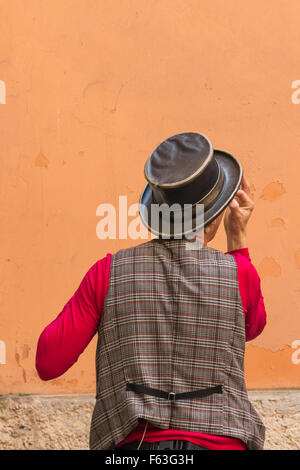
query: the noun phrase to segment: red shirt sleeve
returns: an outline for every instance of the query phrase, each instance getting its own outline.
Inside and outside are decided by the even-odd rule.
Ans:
[[[110,253],[106,257],[96,262],[85,275],[78,288],[56,319],[45,328],[41,334],[38,341],[36,355],[36,368],[40,378],[43,380],[49,380],[57,377],[63,374],[77,361],[79,356],[87,346],[95,334],[97,330],[103,307],[104,301],[108,287],[111,255]]]
[[[111,255],[109,253],[106,257],[96,262],[85,275],[78,288],[56,319],[45,328],[39,337],[36,354],[36,369],[41,379],[48,380],[55,378],[63,374],[76,362],[97,331],[109,282]],[[266,323],[266,313],[260,286],[260,280],[255,268],[251,263],[248,248],[240,250],[234,250],[228,253],[234,255],[237,263],[240,294],[245,314],[246,326],[246,341],[252,340],[262,332]]]
[[[234,250],[227,252],[235,257],[237,263],[238,273],[239,289],[245,315],[245,323],[246,341],[250,341],[257,337],[263,330],[266,324],[266,312],[261,287],[261,282],[258,274],[254,266],[251,261],[248,248],[242,248],[244,249]]]

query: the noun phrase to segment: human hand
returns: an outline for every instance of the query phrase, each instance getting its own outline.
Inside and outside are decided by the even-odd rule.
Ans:
[[[244,173],[243,174],[240,188],[237,192],[235,196],[226,209],[224,217],[224,227],[227,235],[229,248],[233,245],[246,245],[241,247],[247,247],[246,238],[246,227],[250,217],[254,209],[254,203],[251,198],[250,187]]]

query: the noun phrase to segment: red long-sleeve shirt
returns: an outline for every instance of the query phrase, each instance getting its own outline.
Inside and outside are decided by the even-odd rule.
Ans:
[[[74,294],[64,307],[61,313],[44,329],[39,338],[36,354],[36,368],[41,380],[51,380],[63,374],[77,361],[79,356],[87,346],[97,331],[102,312],[109,281],[111,254],[107,254],[104,258],[96,262],[88,271]],[[266,313],[260,283],[260,279],[255,268],[250,259],[248,248],[227,252],[234,256],[237,261],[239,289],[245,316],[245,325],[246,341],[252,340],[262,332],[266,323]],[[227,437],[202,434],[176,430],[163,430],[156,428],[149,424],[143,440],[150,442],[167,439],[185,439],[212,450],[222,449],[233,450],[241,450],[246,448],[243,442],[238,439]],[[124,444],[134,440],[140,440],[144,430],[144,425],[142,421],[138,426],[121,444]]]

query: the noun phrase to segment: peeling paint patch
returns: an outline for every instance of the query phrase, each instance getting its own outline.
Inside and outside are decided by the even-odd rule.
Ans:
[[[273,277],[279,277],[281,274],[281,268],[280,266],[274,259],[270,257],[265,257],[261,262],[258,267],[258,272],[261,277],[268,277],[266,276]]]
[[[37,157],[35,161],[35,166],[39,167],[43,167],[48,168],[49,162],[49,160],[40,152]]]
[[[295,342],[291,345],[286,345],[275,350],[270,350],[247,343],[246,347],[245,362],[245,373],[246,383],[248,388],[277,388],[300,387],[300,382],[299,365],[295,364],[295,354],[298,358],[298,349],[295,350]]]
[[[20,364],[20,356],[16,351],[15,355],[15,359],[17,363],[18,366],[22,366]]]
[[[274,227],[278,227],[285,226],[285,223],[283,219],[279,217],[278,218],[274,218],[271,223],[271,226]]]
[[[283,185],[278,181],[268,184],[263,190],[263,192],[260,198],[266,200],[272,201],[276,199],[286,192],[286,191]]]
[[[65,381],[64,379],[55,379],[50,382],[54,385],[62,385],[66,382]]]
[[[78,385],[78,380],[76,379],[72,379],[74,380],[70,380],[66,383],[69,383],[67,384],[73,387],[76,387],[77,383]]]
[[[29,357],[29,353],[31,348],[28,346],[30,345],[24,344],[22,348],[22,360],[27,359]]]

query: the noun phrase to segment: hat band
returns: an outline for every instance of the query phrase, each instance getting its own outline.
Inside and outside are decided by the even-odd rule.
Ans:
[[[217,198],[221,191],[223,186],[224,180],[224,175],[222,170],[217,161],[217,163],[219,170],[218,178],[214,186],[209,192],[209,193],[193,205],[193,207],[199,204],[203,204],[206,211],[207,210],[213,205],[213,204]]]
[[[157,204],[161,204],[165,203],[170,206],[175,203],[183,205],[186,204],[195,204],[207,196],[214,188],[220,176],[220,170],[216,159],[213,159],[207,166],[204,171],[190,182],[176,188],[165,188],[158,185],[153,185],[150,183],[152,190],[154,199]]]

